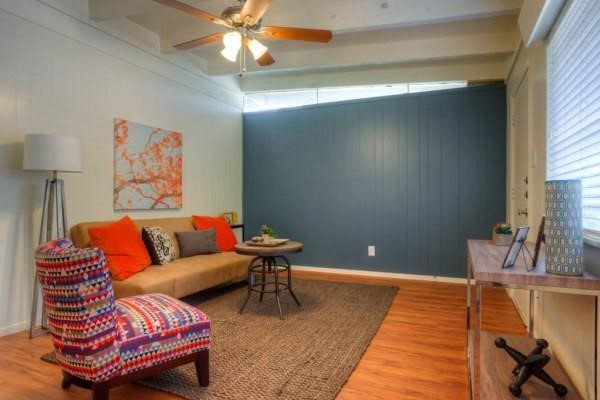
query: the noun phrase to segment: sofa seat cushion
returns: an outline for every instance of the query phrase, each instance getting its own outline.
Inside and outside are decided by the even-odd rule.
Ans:
[[[149,367],[172,359],[179,358],[210,347],[210,320],[203,312],[196,308],[164,294],[145,294],[116,300],[117,318],[120,339],[119,344],[119,350],[121,357],[121,373],[126,374],[136,370]]]
[[[117,298],[150,293],[162,293],[179,298],[219,285],[237,280],[244,279],[247,275],[247,266],[251,257],[240,255],[236,253],[227,252],[207,255],[201,255],[178,259],[168,264],[161,266],[151,266],[124,281],[113,281],[113,287]]]
[[[153,265],[124,281],[112,281],[116,299],[120,298],[137,295],[152,293],[161,293],[173,296],[175,281],[177,274],[170,267],[172,263],[163,266]]]
[[[228,282],[239,280],[247,276],[247,268],[250,257],[231,252],[226,252],[222,253],[201,255],[178,259],[169,265],[177,271],[178,277],[174,283],[174,296],[179,298],[196,292]]]

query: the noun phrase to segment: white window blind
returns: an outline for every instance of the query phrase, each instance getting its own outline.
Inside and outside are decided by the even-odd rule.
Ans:
[[[596,241],[600,232],[600,0],[572,0],[567,3],[550,39],[547,50],[548,62],[548,155],[547,174],[549,179],[582,179],[583,223],[587,240]]]

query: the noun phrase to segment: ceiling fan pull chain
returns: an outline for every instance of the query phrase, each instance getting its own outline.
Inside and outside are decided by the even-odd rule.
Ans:
[[[241,77],[242,75],[242,74],[246,72],[246,46],[242,46],[242,50],[243,66],[242,71],[240,75]]]

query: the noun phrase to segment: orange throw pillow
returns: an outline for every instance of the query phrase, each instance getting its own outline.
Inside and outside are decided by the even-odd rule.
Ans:
[[[218,249],[223,252],[230,251],[234,251],[237,243],[237,239],[231,227],[224,217],[192,216],[194,225],[196,230],[208,229],[214,227],[216,231],[216,240]]]
[[[96,247],[100,248],[104,251],[112,277],[116,280],[124,280],[143,270],[151,264],[151,260],[148,252],[138,231],[133,222],[129,217],[126,216],[118,221],[110,224],[88,228],[91,244]]]

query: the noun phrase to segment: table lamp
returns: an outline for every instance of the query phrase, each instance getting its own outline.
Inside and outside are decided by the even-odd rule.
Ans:
[[[80,140],[76,138],[46,134],[26,134],[24,143],[23,170],[52,171],[52,178],[46,179],[39,238],[39,244],[67,236],[68,229],[64,185],[64,181],[58,178],[58,172],[82,172],[82,161]],[[30,328],[30,338],[35,337],[39,296],[39,285],[37,272],[35,277]],[[45,312],[43,309],[41,327],[43,331],[47,330]]]

